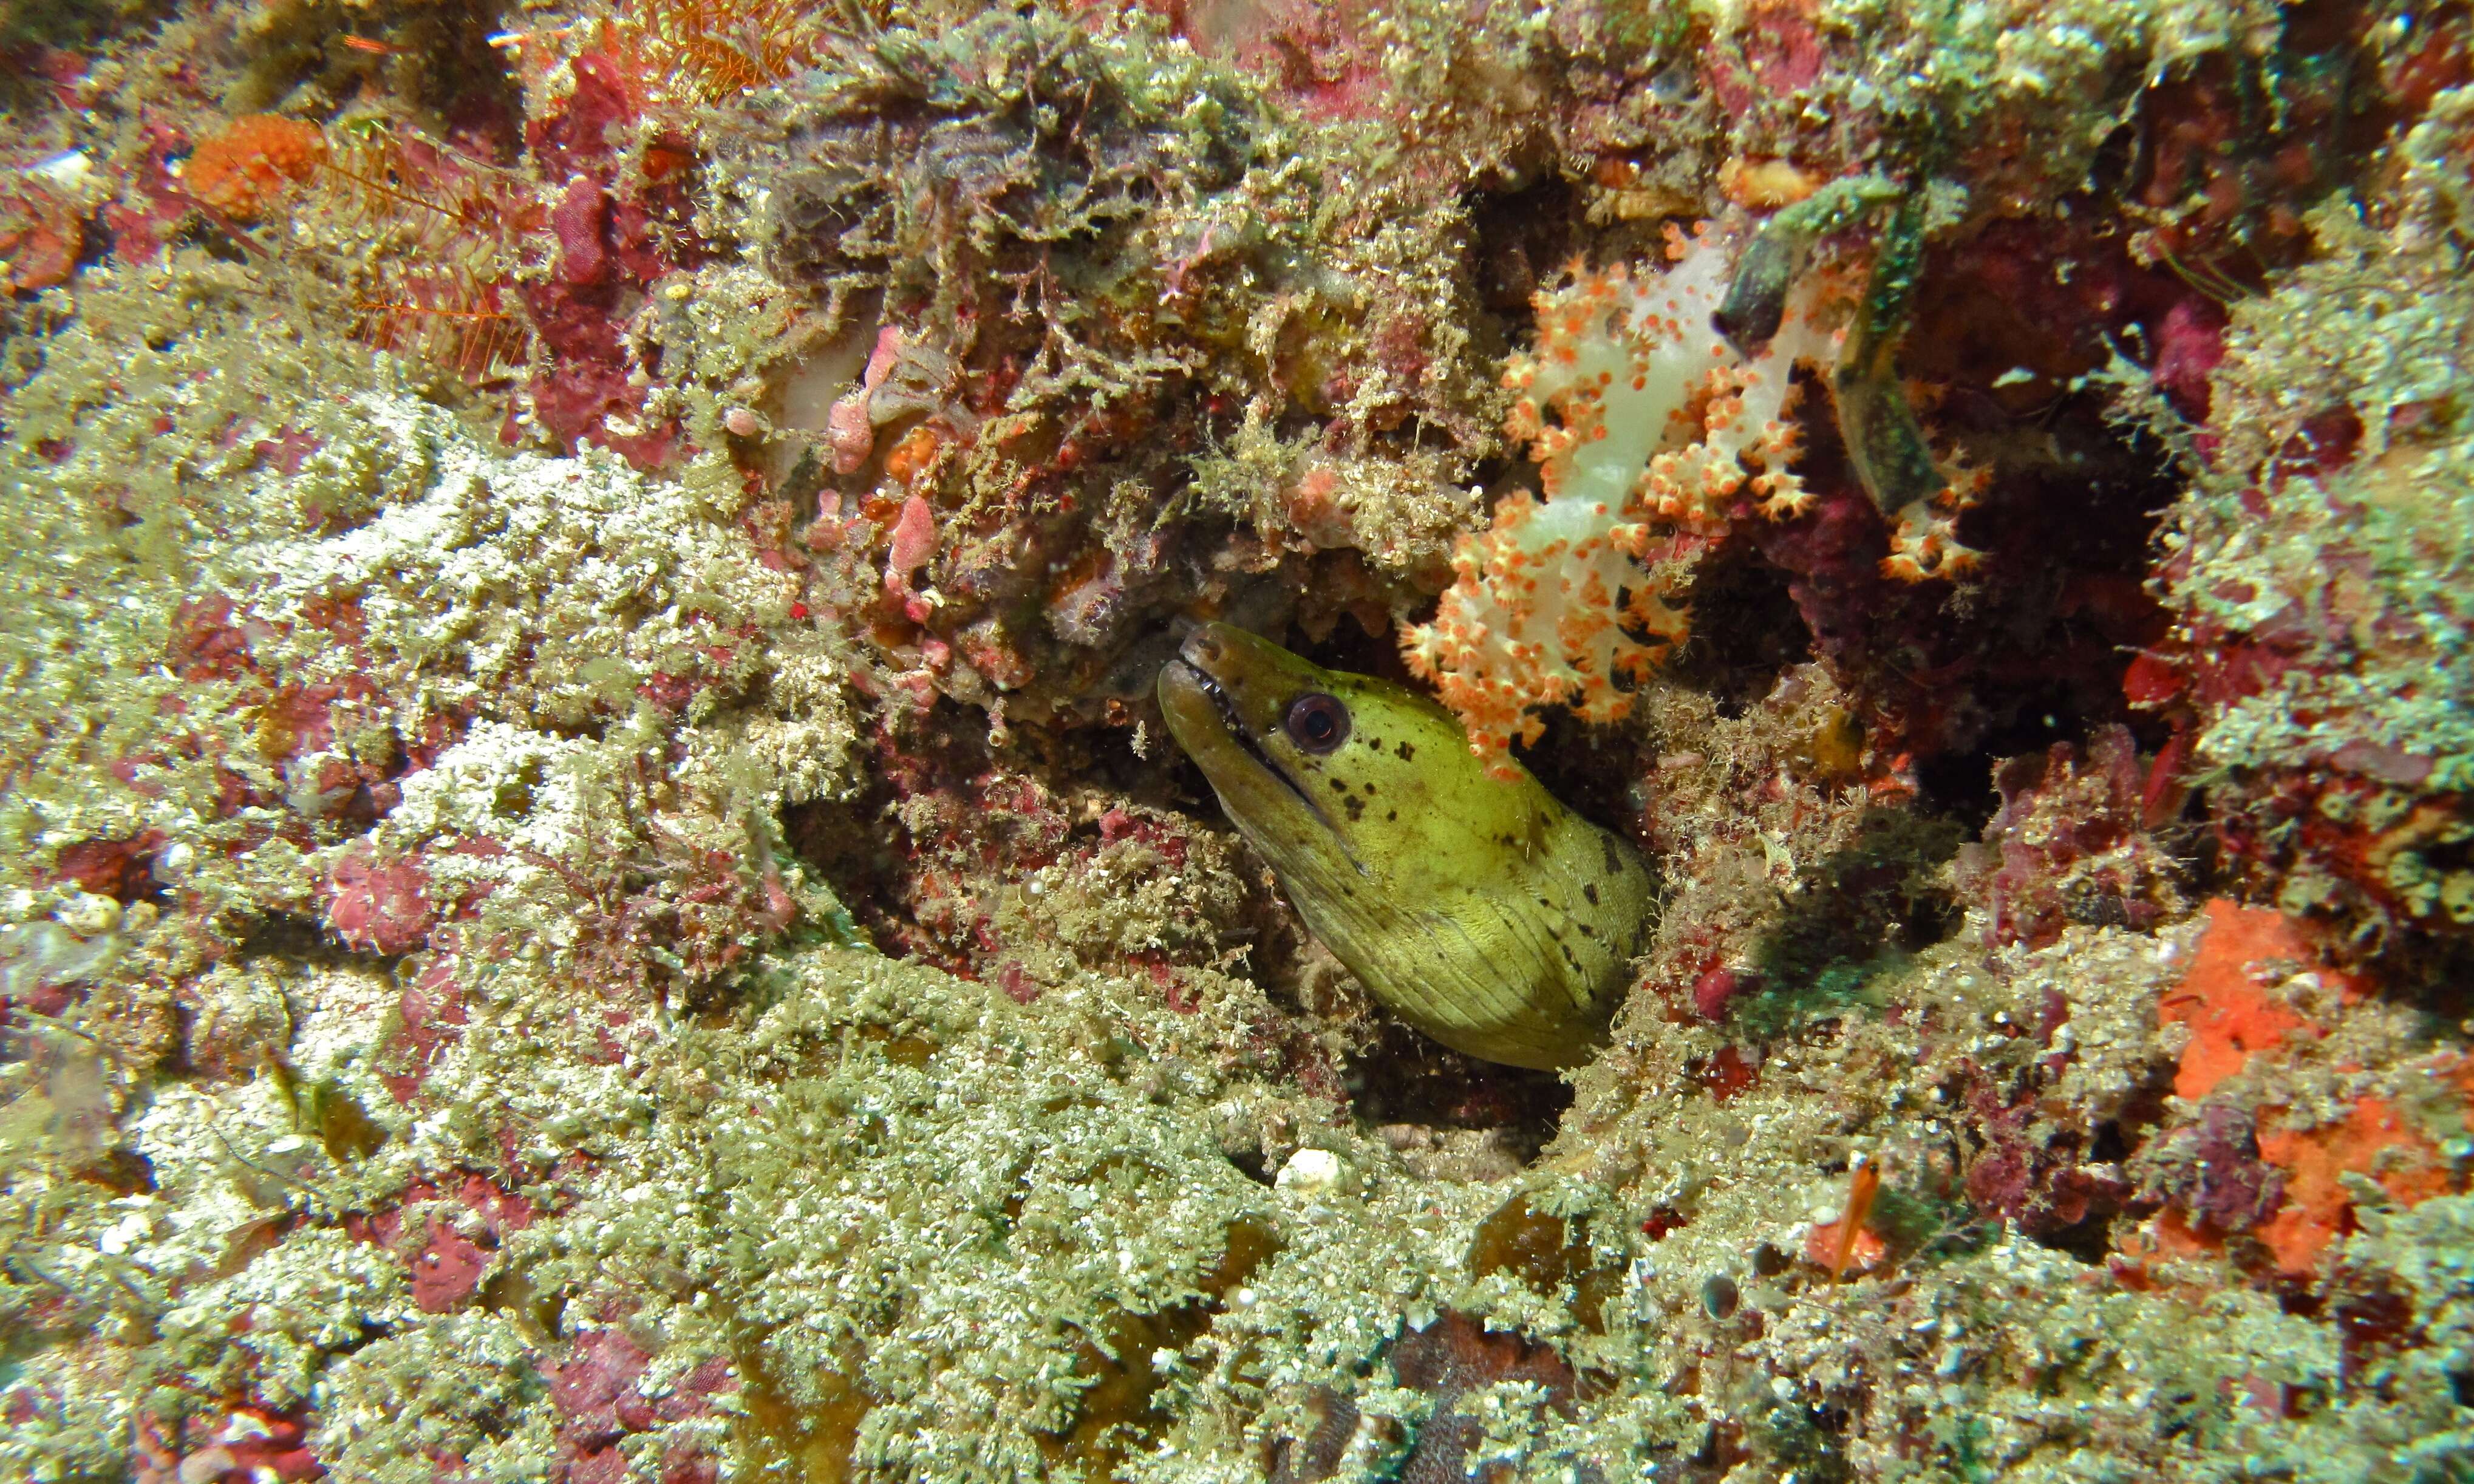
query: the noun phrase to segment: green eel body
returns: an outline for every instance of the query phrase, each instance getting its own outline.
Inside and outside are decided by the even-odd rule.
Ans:
[[[1231,821],[1269,862],[1309,928],[1389,1009],[1436,1040],[1476,1058],[1532,1068],[1561,1068],[1586,1058],[1598,1044],[1654,919],[1654,881],[1630,844],[1572,814],[1525,771],[1510,782],[1490,776],[1456,719],[1435,702],[1377,678],[1325,670],[1260,638],[1216,622],[1200,627],[1161,671],[1157,693],[1172,735],[1207,775]]]

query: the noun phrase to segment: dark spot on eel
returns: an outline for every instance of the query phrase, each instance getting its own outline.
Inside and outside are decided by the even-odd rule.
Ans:
[[[1586,900],[1594,906],[1598,904],[1600,899],[1598,891],[1594,884],[1585,884],[1582,888]]]
[[[1404,741],[1395,747],[1395,755],[1404,762],[1414,761],[1415,747],[1408,742]]]

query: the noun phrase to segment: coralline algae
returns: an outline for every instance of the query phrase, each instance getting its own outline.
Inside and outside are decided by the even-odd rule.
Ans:
[[[2379,0],[1714,5],[641,3],[533,7],[187,3],[0,14],[0,1476],[48,1480],[1362,1480],[2440,1479],[2474,1469],[2474,1083],[2461,989],[2474,966],[2464,561],[2474,22]],[[1472,1062],[1410,1034],[1312,936],[1162,732],[1152,685],[1193,622],[1247,627],[1344,672],[1432,666],[1477,741],[1642,851],[1663,896],[1603,1049],[1558,1078]],[[1928,468],[1951,498],[1883,510]]]

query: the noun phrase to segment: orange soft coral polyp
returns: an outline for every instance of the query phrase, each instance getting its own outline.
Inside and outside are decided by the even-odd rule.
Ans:
[[[1490,530],[1463,538],[1435,620],[1408,631],[1407,662],[1463,718],[1477,754],[1497,756],[1539,734],[1535,712],[1564,704],[1590,722],[1618,720],[1631,705],[1626,684],[1644,678],[1686,633],[1687,620],[1653,569],[1653,558],[1682,556],[1719,533],[1748,491],[1761,514],[1780,520],[1803,511],[1809,498],[1789,467],[1799,449],[1790,420],[1792,365],[1828,349],[1802,306],[1759,357],[1747,361],[1710,327],[1734,267],[1733,246],[1709,231],[1670,243],[1671,268],[1636,274],[1620,264],[1593,274],[1575,264],[1569,282],[1536,299],[1540,340],[1534,353],[1515,357],[1502,381],[1515,394],[1506,431],[1530,447],[1543,498],[1516,492],[1499,502]]]

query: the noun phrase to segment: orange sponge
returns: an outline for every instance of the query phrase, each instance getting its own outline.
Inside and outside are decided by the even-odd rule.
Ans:
[[[291,186],[308,178],[327,156],[324,133],[314,124],[269,114],[243,116],[200,143],[187,160],[182,176],[183,188],[197,201],[237,221],[255,221]]]
[[[2179,1097],[2197,1101],[2236,1072],[2252,1053],[2275,1048],[2291,1034],[2310,1028],[2307,1020],[2268,994],[2254,970],[2276,960],[2308,964],[2314,957],[2290,919],[2270,909],[2246,909],[2220,897],[2206,904],[2210,924],[2180,985],[2159,1003],[2160,1021],[2191,1025],[2194,1033],[2182,1055],[2173,1088]]]
[[[2449,1178],[2429,1139],[2385,1099],[2367,1095],[2355,1103],[2341,1121],[2302,1131],[2262,1124],[2258,1137],[2263,1158],[2286,1171],[2285,1204],[2257,1233],[2273,1254],[2281,1272],[2297,1275],[2310,1272],[2327,1244],[2351,1227],[2351,1199],[2340,1178],[2348,1172],[2372,1176],[2399,1204],[2409,1206],[2449,1191]]]

